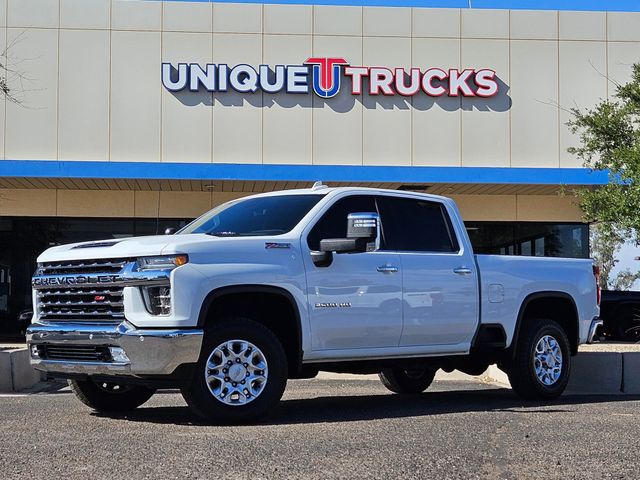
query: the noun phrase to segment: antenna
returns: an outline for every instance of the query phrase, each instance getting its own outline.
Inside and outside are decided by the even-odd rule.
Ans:
[[[317,181],[313,184],[312,189],[313,190],[318,190],[328,188],[327,186],[322,183],[322,181]]]

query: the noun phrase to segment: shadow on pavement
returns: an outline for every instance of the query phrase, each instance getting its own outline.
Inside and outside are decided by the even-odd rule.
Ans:
[[[312,398],[283,400],[271,415],[263,420],[255,423],[256,426],[302,424],[361,421],[475,412],[505,412],[521,414],[540,413],[562,413],[575,411],[574,405],[592,404],[640,400],[640,396],[565,396],[551,402],[526,402],[515,396],[510,389],[486,389],[488,390],[429,392],[414,396],[405,396],[392,394],[341,396],[325,396]],[[143,407],[134,411],[123,414],[92,413],[98,416],[137,422],[144,422],[183,425],[206,425],[208,424],[194,417],[187,407]]]

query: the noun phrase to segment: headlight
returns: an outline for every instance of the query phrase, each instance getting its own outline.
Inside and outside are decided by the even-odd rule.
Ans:
[[[137,259],[138,270],[170,270],[188,263],[188,256],[183,254],[178,255],[159,256],[151,257],[142,257]]]

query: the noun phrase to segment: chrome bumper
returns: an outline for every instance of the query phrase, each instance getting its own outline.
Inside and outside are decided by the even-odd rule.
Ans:
[[[589,330],[588,334],[587,343],[592,344],[590,343],[594,343],[594,340],[596,336],[598,329],[600,329],[603,325],[603,320],[598,318],[592,320]]]
[[[140,376],[153,375],[170,375],[180,364],[195,363],[198,359],[202,343],[203,331],[199,329],[189,330],[168,329],[164,330],[139,329],[125,321],[117,325],[85,324],[81,323],[33,324],[27,329],[27,341],[31,355],[31,363],[35,369],[45,372],[67,374]],[[31,346],[44,344],[121,347],[128,358],[126,361],[115,362],[60,360],[46,360],[35,355]]]

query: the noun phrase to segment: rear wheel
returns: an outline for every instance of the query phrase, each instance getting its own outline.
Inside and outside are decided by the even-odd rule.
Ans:
[[[226,320],[215,324],[206,332],[200,357],[194,371],[194,376],[189,385],[183,387],[182,392],[186,402],[196,414],[204,419],[219,423],[244,423],[249,422],[265,414],[279,402],[286,386],[288,371],[286,355],[280,342],[273,332],[264,326],[249,319],[239,318]]]
[[[125,385],[109,382],[99,382],[91,380],[69,380],[69,384],[73,392],[80,401],[96,411],[115,412],[130,411],[140,406],[150,399],[156,390],[141,386]]]
[[[554,399],[561,395],[565,389],[569,379],[571,355],[569,341],[563,329],[557,322],[546,319],[535,319],[527,322],[518,342],[514,358],[506,365],[507,373],[513,390],[522,398],[532,400]]]
[[[411,369],[393,368],[389,368],[382,371],[379,375],[381,381],[386,388],[393,392],[401,394],[416,394],[421,393],[427,389],[431,384],[435,376],[436,369],[430,368]]]

